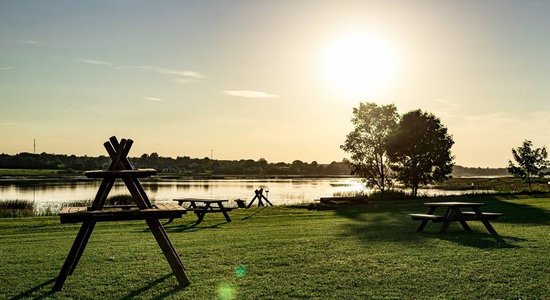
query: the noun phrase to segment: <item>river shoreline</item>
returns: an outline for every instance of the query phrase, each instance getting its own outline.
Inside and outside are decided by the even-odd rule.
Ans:
[[[294,179],[328,179],[335,178],[342,179],[349,178],[351,179],[356,178],[350,175],[206,175],[184,176],[179,176],[171,174],[161,174],[156,176],[141,180],[150,182],[159,181],[166,181],[175,180],[179,181],[202,180],[253,180]],[[39,175],[33,176],[23,175],[21,176],[0,176],[0,184],[4,183],[9,184],[27,182],[74,182],[97,181],[97,179],[90,179],[82,175],[51,175],[45,176]]]

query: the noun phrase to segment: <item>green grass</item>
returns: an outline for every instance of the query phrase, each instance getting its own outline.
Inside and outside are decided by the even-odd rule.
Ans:
[[[61,170],[49,169],[4,169],[0,168],[0,176],[45,176],[58,175],[59,171]]]
[[[449,190],[464,190],[468,191],[483,190],[491,190],[508,193],[526,191],[529,189],[528,184],[520,179],[511,177],[499,177],[495,178],[452,178],[449,180],[436,185],[437,188]],[[535,178],[530,191],[549,192],[548,179]]]
[[[440,224],[428,224],[425,233],[415,233],[417,222],[410,220],[406,213],[425,211],[422,199],[374,202],[366,206],[345,207],[334,210],[308,210],[303,208],[275,207],[233,210],[231,214],[233,221],[227,224],[219,214],[206,215],[204,223],[192,227],[196,217],[191,214],[166,226],[169,237],[179,253],[192,283],[186,289],[179,289],[170,269],[152,235],[143,221],[102,223],[97,225],[79,265],[58,294],[49,292],[77,232],[79,225],[61,225],[56,217],[0,219],[0,299],[41,298],[68,299],[165,299],[413,299],[435,298],[440,299],[532,299],[550,298],[550,265],[547,260],[550,250],[550,195],[488,196],[444,197],[436,200],[485,201],[484,211],[503,212],[505,217],[492,223],[501,236],[498,240],[488,234],[480,222],[472,222],[473,233],[467,233],[454,223],[445,236],[436,233]]]

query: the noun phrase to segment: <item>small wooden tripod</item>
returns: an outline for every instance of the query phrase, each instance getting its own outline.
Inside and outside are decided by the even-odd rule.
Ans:
[[[266,201],[266,202],[269,206],[273,206],[271,202],[267,199],[267,197],[263,195],[263,188],[258,189],[260,190],[255,190],[255,195],[254,197],[248,205],[247,208],[250,208],[255,200],[257,199],[258,201],[258,207],[263,206],[264,206],[262,199]],[[267,190],[266,193],[268,193]]]

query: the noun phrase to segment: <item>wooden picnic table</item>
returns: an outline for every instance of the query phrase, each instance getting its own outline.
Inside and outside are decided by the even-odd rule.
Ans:
[[[496,219],[503,215],[499,213],[482,212],[480,207],[485,205],[485,203],[455,202],[435,202],[433,203],[425,203],[424,205],[429,208],[426,214],[409,214],[413,220],[420,220],[421,222],[416,232],[422,232],[428,221],[437,222],[443,222],[440,233],[446,233],[451,222],[458,222],[461,224],[465,231],[472,231],[466,221],[481,221],[485,227],[491,234],[498,235],[497,233],[488,220]],[[445,214],[439,215],[434,214],[437,208],[446,208]],[[463,208],[469,208],[473,211],[462,211]]]
[[[227,222],[231,222],[231,218],[229,216],[227,212],[232,210],[234,208],[226,207],[223,204],[228,202],[228,200],[212,199],[185,198],[184,198],[180,199],[173,199],[173,201],[177,201],[179,206],[183,206],[184,203],[190,203],[186,209],[189,211],[192,211],[197,215],[198,219],[196,223],[201,223],[206,213],[222,213],[224,216]],[[169,223],[173,220],[171,219],[167,222]]]

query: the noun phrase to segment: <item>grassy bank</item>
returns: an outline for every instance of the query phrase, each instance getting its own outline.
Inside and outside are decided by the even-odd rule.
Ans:
[[[78,229],[78,225],[60,225],[57,217],[0,219],[0,299],[10,299],[50,297],[56,299],[125,299],[137,298],[160,299],[349,299],[394,298],[512,299],[518,297],[525,299],[550,298],[550,266],[547,260],[550,249],[549,221],[550,195],[534,196],[468,196],[437,199],[480,201],[487,203],[485,210],[505,213],[504,218],[492,223],[503,238],[499,240],[489,235],[481,224],[472,222],[473,233],[465,233],[454,223],[446,235],[437,234],[438,224],[428,224],[426,233],[415,233],[417,223],[406,217],[409,212],[424,212],[423,199],[377,202],[368,205],[332,210],[308,210],[303,208],[273,207],[231,211],[232,223],[225,223],[222,215],[208,215],[200,225],[193,227],[195,215],[187,215],[165,227],[185,265],[192,284],[184,289],[179,289],[169,267],[153,237],[143,222],[98,223],[80,263],[61,292],[52,294],[50,290]]]
[[[48,169],[4,169],[0,168],[0,176],[55,176],[59,175],[60,170]]]
[[[495,178],[452,178],[449,180],[436,185],[437,188],[449,190],[461,190],[474,192],[480,190],[491,190],[499,192],[508,193],[526,191],[530,190],[528,184],[520,179],[511,177],[497,177]],[[546,178],[536,178],[531,186],[531,191],[550,192],[548,183],[550,179]]]

